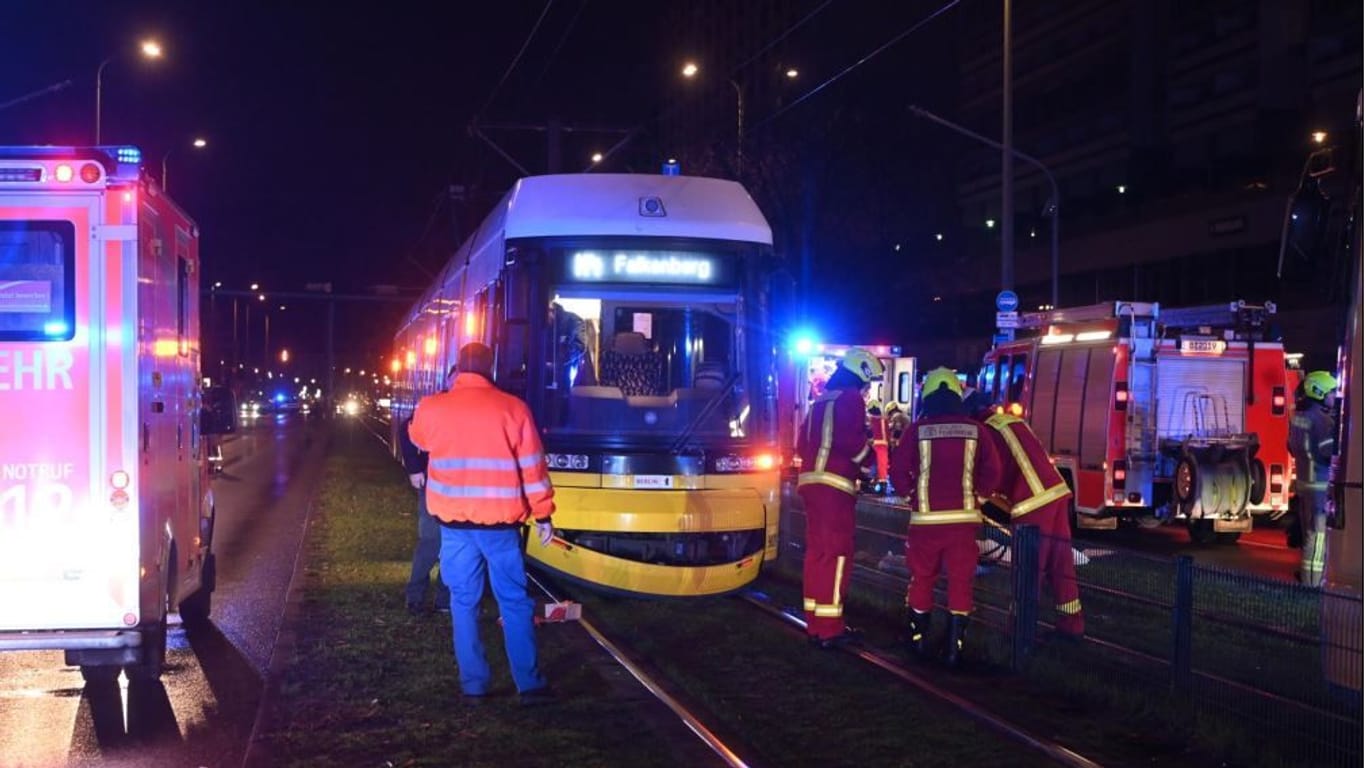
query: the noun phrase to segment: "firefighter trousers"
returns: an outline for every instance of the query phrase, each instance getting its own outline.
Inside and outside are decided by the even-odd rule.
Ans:
[[[1315,489],[1299,491],[1299,522],[1302,532],[1301,558],[1299,580],[1301,584],[1313,587],[1320,587],[1323,581],[1325,561],[1327,519],[1327,492]]]
[[[1069,500],[1064,498],[1021,516],[1014,521],[1016,525],[1026,524],[1037,526],[1039,533],[1039,565],[1038,580],[1040,588],[1046,581],[1053,596],[1057,617],[1056,630],[1063,634],[1079,636],[1084,633],[1084,622],[1076,576],[1074,554],[1068,512]]]
[[[806,544],[803,568],[803,600],[808,636],[826,639],[841,635],[845,629],[843,613],[854,552],[855,496],[832,487],[809,483],[797,489],[806,510]]]
[[[930,612],[933,607],[933,587],[941,572],[945,574],[948,582],[948,605],[951,613],[963,615],[970,613],[973,603],[973,582],[978,556],[976,537],[980,525],[976,523],[952,523],[911,525],[908,532],[906,560],[910,576],[906,606],[919,613]]]

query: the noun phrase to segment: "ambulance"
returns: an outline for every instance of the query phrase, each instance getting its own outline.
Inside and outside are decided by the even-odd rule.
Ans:
[[[884,364],[883,379],[872,382],[868,394],[869,429],[877,461],[877,476],[870,485],[885,489],[893,425],[887,417],[892,408],[909,418],[914,414],[917,370],[915,357],[903,357],[901,346],[881,344],[847,344],[817,343],[804,338],[794,341],[779,359],[778,406],[780,410],[779,437],[782,454],[781,467],[795,478],[796,462],[796,440],[812,403],[824,390],[824,386],[849,348],[858,347],[868,350]]]
[[[1119,301],[1021,315],[1018,337],[998,344],[987,354],[976,384],[1001,407],[1027,419],[1074,492],[1074,526],[1084,528],[1114,528],[1125,516],[1144,522],[1184,522],[1196,543],[1231,543],[1251,528],[1253,514],[1279,515],[1288,509],[1292,468],[1287,444],[1291,403],[1285,352],[1270,323],[1275,304],[1232,303],[1169,309],[1156,303]]]
[[[201,417],[198,230],[194,222],[141,169],[141,152],[132,146],[80,147],[0,147],[0,408],[5,423],[0,432],[0,651],[63,650],[67,665],[78,666],[86,680],[111,680],[122,670],[130,677],[158,679],[165,659],[168,620],[177,612],[188,627],[208,620],[216,570],[212,546],[215,510],[207,473],[205,434],[224,431],[222,419]]]

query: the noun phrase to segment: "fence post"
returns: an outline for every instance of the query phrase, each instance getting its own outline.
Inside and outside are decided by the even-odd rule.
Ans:
[[[1174,688],[1185,689],[1189,687],[1191,682],[1191,646],[1193,615],[1193,600],[1194,562],[1192,556],[1184,555],[1176,558],[1175,590],[1172,611],[1171,683]]]
[[[1013,614],[1011,663],[1013,671],[1021,671],[1033,649],[1038,616],[1039,531],[1037,526],[1028,524],[1015,527],[1011,542]]]

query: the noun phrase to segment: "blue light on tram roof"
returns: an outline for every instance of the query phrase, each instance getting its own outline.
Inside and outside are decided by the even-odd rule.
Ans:
[[[118,163],[125,164],[140,164],[142,161],[142,154],[139,148],[132,146],[122,146],[115,149],[115,156]]]

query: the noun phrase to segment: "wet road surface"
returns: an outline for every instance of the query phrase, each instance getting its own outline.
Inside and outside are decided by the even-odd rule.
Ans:
[[[191,634],[174,624],[169,634],[166,672],[158,683],[126,682],[85,684],[77,668],[65,666],[61,651],[0,653],[0,767],[109,766],[128,767],[240,766],[255,719],[312,496],[320,477],[328,427],[324,421],[290,414],[240,421],[238,431],[224,440],[225,470],[212,481],[216,507],[215,548],[219,583],[213,596],[212,627]]]

